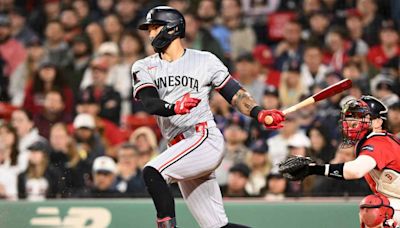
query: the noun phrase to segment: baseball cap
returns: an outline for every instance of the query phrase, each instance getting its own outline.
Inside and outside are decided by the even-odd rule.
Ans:
[[[293,60],[290,60],[286,62],[285,63],[283,67],[283,71],[286,72],[295,72],[300,73],[300,62],[296,60],[292,59]]]
[[[92,170],[94,173],[101,172],[112,173],[116,173],[117,169],[115,161],[110,157],[106,156],[100,156],[95,159],[93,165]]]
[[[241,116],[243,115],[237,113],[233,113],[231,117],[228,119],[227,126],[237,126],[241,128],[241,129],[245,129],[245,125],[246,125],[245,121],[244,116]]]
[[[383,78],[385,79],[382,79],[378,82],[376,86],[376,90],[388,90],[394,92],[394,81],[388,78]]]
[[[77,99],[77,104],[90,104],[97,103],[93,93],[92,93],[88,90],[83,90],[80,94]]]
[[[29,146],[28,147],[27,149],[30,151],[39,151],[47,154],[51,152],[51,148],[49,144],[45,139],[41,139],[41,140],[36,141]]]
[[[281,173],[273,172],[271,173],[267,176],[267,181],[271,179],[284,179],[284,177]]]
[[[4,14],[0,14],[0,26],[11,26],[11,21],[8,15]]]
[[[269,148],[268,147],[268,146],[265,141],[260,139],[261,140],[257,140],[251,144],[250,148],[253,153],[264,154],[268,153]]]
[[[396,31],[396,27],[395,23],[391,20],[384,20],[383,22],[382,20],[381,27],[380,31],[384,31],[389,30],[397,32]]]
[[[99,69],[103,71],[107,71],[109,69],[109,65],[106,58],[102,57],[98,57],[94,59],[93,59],[90,64],[91,67],[94,68]]]
[[[96,127],[94,118],[89,114],[83,113],[81,113],[76,116],[73,122],[73,126],[75,129],[84,128],[93,129]]]
[[[353,17],[362,18],[362,16],[360,12],[360,11],[355,8],[350,8],[352,9],[348,9],[346,12],[346,18],[348,19]]]
[[[117,44],[113,42],[103,42],[100,46],[98,50],[98,55],[114,55],[118,56],[119,54],[119,49]]]
[[[279,92],[277,88],[273,86],[266,86],[265,90],[264,91],[264,95],[271,95],[277,97],[279,97]]]
[[[254,62],[254,58],[252,54],[253,53],[247,52],[243,52],[245,53],[241,53],[236,59],[236,62]]]
[[[288,140],[288,147],[291,148],[309,148],[311,146],[311,142],[310,142],[309,138],[304,135],[298,134],[297,134],[293,136]]]
[[[393,104],[388,108],[391,110],[400,110],[400,102],[397,102]]]
[[[16,7],[14,7],[10,10],[10,14],[18,15],[22,17],[27,17],[27,13],[23,8],[15,6]]]
[[[244,177],[248,178],[250,174],[250,172],[251,172],[249,168],[246,164],[242,163],[237,163],[239,164],[236,164],[229,169],[230,174],[231,173],[234,172],[238,172],[244,176]]]
[[[262,65],[265,66],[269,66],[273,64],[274,62],[274,58],[273,54],[271,50],[267,45],[261,44],[262,45],[257,45],[253,50],[253,55],[256,60]]]

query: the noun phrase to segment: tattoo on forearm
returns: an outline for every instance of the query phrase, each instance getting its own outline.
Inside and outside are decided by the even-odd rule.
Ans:
[[[242,113],[249,116],[250,114],[250,112],[257,104],[254,99],[246,90],[242,89],[240,89],[234,96],[232,100],[232,105],[235,107]]]

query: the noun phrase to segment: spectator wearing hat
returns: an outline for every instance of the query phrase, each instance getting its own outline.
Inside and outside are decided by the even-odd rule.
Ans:
[[[400,54],[399,35],[396,29],[393,21],[383,21],[381,29],[379,31],[379,36],[380,44],[371,47],[369,51],[367,57],[369,65],[370,64],[375,68],[379,69],[386,63],[391,59],[399,56]]]
[[[302,26],[297,20],[292,20],[284,25],[283,34],[283,40],[279,42],[274,51],[274,56],[276,56],[276,60],[275,65],[278,70],[282,71],[284,68],[287,62],[294,61],[301,62],[302,60],[304,46],[301,37]]]
[[[51,126],[59,122],[62,122],[67,124],[72,122],[72,117],[70,113],[65,112],[65,106],[64,99],[62,95],[59,91],[54,90],[46,93],[44,100],[44,107],[42,112],[38,113],[34,116],[34,122],[38,129],[40,135],[47,139],[49,139],[50,130]]]
[[[8,92],[10,99],[11,104],[20,108],[23,104],[25,96],[25,91],[27,84],[32,78],[32,77],[38,69],[45,56],[45,50],[39,38],[35,40],[34,39],[30,40],[26,45],[27,53],[27,58],[18,66],[10,77],[10,80],[8,88]]]
[[[398,103],[392,104],[393,105],[389,106],[388,117],[388,125],[391,133],[393,133],[396,137],[400,139],[400,102],[396,102]]]
[[[64,99],[65,105],[65,112],[71,114],[73,110],[73,92],[65,82],[64,76],[61,71],[59,67],[57,67],[55,63],[49,60],[44,60],[40,65],[38,69],[33,76],[32,80],[29,81],[25,90],[25,96],[24,100],[23,107],[28,110],[34,115],[41,113],[43,111],[44,103],[44,97],[49,91],[56,90],[60,91]]]
[[[64,188],[60,190],[61,197],[69,197],[74,196],[78,192],[82,190],[86,183],[88,183],[91,171],[91,167],[86,166],[79,154],[77,146],[75,141],[71,135],[69,135],[67,127],[64,123],[57,123],[51,127],[49,140],[50,144],[53,149],[49,156],[50,162],[56,169],[58,169],[64,184]]]
[[[25,199],[29,201],[42,201],[48,198],[54,198],[59,197],[60,192],[64,187],[57,169],[54,168],[49,162],[49,153],[51,152],[51,148],[47,141],[39,140],[34,143],[28,147],[29,152],[29,161],[27,170],[18,176],[18,199]]]
[[[255,60],[256,60],[257,66],[261,75],[260,78],[264,80],[267,85],[273,86],[277,88],[278,86],[279,88],[280,76],[280,72],[274,69],[274,59],[273,52],[269,46],[263,44],[259,44],[261,45],[258,45],[254,48],[252,53]]]
[[[107,155],[112,156],[116,156],[116,149],[121,143],[125,141],[125,139],[118,126],[114,123],[107,119],[103,118],[99,116],[100,110],[101,109],[100,105],[96,100],[94,96],[88,91],[83,91],[79,96],[77,101],[76,112],[79,114],[89,114],[94,118],[95,122],[96,129],[99,133],[102,139],[105,143],[107,147]]]
[[[308,140],[307,136],[299,129],[299,116],[294,113],[287,115],[285,119],[285,123],[284,127],[280,130],[278,134],[272,137],[267,140],[267,144],[269,149],[269,156],[271,160],[272,166],[271,172],[278,172],[278,164],[284,160],[285,160],[289,153],[288,148],[288,144],[291,139],[295,137],[301,138],[305,140]]]
[[[303,58],[304,60],[300,67],[301,80],[304,84],[306,87],[308,92],[314,85],[314,84],[323,82],[325,77],[326,72],[328,71],[328,67],[324,64],[323,63],[323,53],[320,47],[315,45],[310,45],[305,47],[304,54]]]
[[[227,183],[228,184],[221,186],[222,197],[248,197],[251,195],[247,192],[245,187],[248,181],[250,174],[250,170],[248,166],[246,164],[242,163],[238,163],[230,168],[229,171]]]
[[[123,195],[118,191],[116,190],[115,185],[116,178],[117,168],[115,161],[110,157],[102,156],[95,159],[93,165],[92,169],[93,181],[93,185],[84,190],[80,195],[80,197],[85,198],[113,198],[120,197]]]
[[[234,75],[245,89],[250,93],[251,93],[257,103],[262,103],[263,92],[266,86],[264,82],[259,77],[260,73],[257,67],[257,64],[251,52],[247,52],[238,56],[235,62],[235,67],[236,71]]]
[[[68,52],[69,48],[68,44],[64,41],[65,32],[64,28],[61,22],[57,20],[54,20],[47,23],[45,31],[45,39],[44,46],[46,50],[47,54],[47,58],[51,60],[56,66],[61,67],[65,67],[72,61],[66,53]]]
[[[279,173],[272,173],[267,176],[266,181],[266,187],[264,191],[265,193],[264,199],[268,201],[280,201],[285,199],[287,197],[285,196],[287,189],[287,180]]]
[[[245,163],[247,155],[251,151],[245,146],[245,142],[248,136],[248,134],[245,127],[246,123],[243,116],[239,114],[232,116],[227,125],[223,133],[226,142],[224,149],[224,156],[222,160],[221,165],[215,170],[217,180],[219,185],[223,185],[227,183],[229,169],[234,165],[240,163]]]
[[[251,170],[248,181],[246,185],[246,190],[250,195],[255,196],[259,196],[262,188],[265,188],[266,184],[266,178],[270,171],[272,165],[271,164],[268,155],[268,147],[265,140],[261,139],[254,142],[250,147],[251,153],[248,154],[246,161],[246,163]]]
[[[281,75],[281,79],[279,89],[279,96],[281,103],[282,107],[288,107],[292,105],[297,104],[302,96],[307,93],[307,88],[303,83],[301,79],[300,70],[300,63],[294,60],[286,63],[283,71]]]
[[[399,96],[395,93],[394,88],[394,82],[392,79],[386,78],[384,79],[382,79],[378,82],[374,91],[374,95],[388,107],[400,101]]]
[[[0,59],[3,65],[2,70],[2,78],[0,74],[0,91],[7,91],[8,86],[10,77],[15,71],[19,64],[21,64],[25,59],[27,55],[26,51],[22,43],[12,37],[11,22],[9,16],[4,14],[0,14]]]
[[[88,114],[78,114],[75,118],[73,122],[73,132],[74,138],[77,143],[78,152],[81,159],[87,167],[91,167],[95,159],[100,156],[104,155],[106,151],[105,146],[101,140],[99,133],[97,132],[94,118]]]
[[[26,46],[27,46],[27,44],[35,40],[39,39],[39,38],[35,31],[32,30],[30,26],[26,23],[27,18],[27,14],[23,8],[15,7],[10,11],[11,26],[12,30],[12,34],[14,38]]]
[[[295,135],[288,140],[288,145],[287,143],[289,153],[288,154],[289,157],[296,156],[301,156],[303,157],[310,156],[309,152],[310,144],[311,144],[309,139],[308,137],[304,137],[304,135]]]
[[[139,153],[137,147],[132,144],[123,144],[118,150],[117,156],[118,160],[117,166],[118,168],[118,173],[116,183],[116,187],[118,191],[122,193],[126,196],[133,197],[142,197],[148,194],[147,193],[146,188],[142,176],[141,170],[138,165],[138,157]]]
[[[93,84],[82,90],[81,89],[81,93],[87,93],[94,98],[96,102],[100,104],[100,111],[99,116],[103,118],[107,119],[118,125],[119,125],[121,108],[121,97],[119,93],[115,91],[113,87],[107,84],[107,80],[109,69],[109,63],[105,57],[98,57],[90,62],[90,68],[92,72],[92,76]]]
[[[74,98],[78,98],[79,88],[80,90],[80,85],[83,79],[84,73],[89,65],[91,59],[92,53],[92,46],[90,40],[88,36],[84,34],[73,37],[71,43],[71,50],[68,54],[70,55],[72,60],[64,70],[66,76],[67,74],[66,80],[70,86],[74,94]]]

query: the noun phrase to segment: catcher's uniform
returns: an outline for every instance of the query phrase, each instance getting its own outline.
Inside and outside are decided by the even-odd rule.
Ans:
[[[157,120],[163,135],[169,142],[169,148],[146,165],[156,168],[168,183],[177,181],[188,207],[201,227],[221,227],[227,224],[228,220],[223,207],[221,192],[215,178],[214,171],[220,163],[223,157],[224,140],[222,135],[216,126],[209,104],[209,96],[212,89],[222,89],[231,78],[227,69],[217,57],[208,52],[186,49],[182,57],[172,62],[161,59],[157,53],[136,62],[132,67],[134,98],[142,88],[149,87],[156,88],[161,99],[170,103],[174,103],[188,93],[193,97],[201,99],[200,103],[187,114],[167,117],[157,116]]]
[[[385,132],[381,133],[376,133],[372,132],[357,143],[356,150],[356,156],[365,155],[372,157],[377,163],[376,167],[365,176],[365,178],[371,189],[375,193],[379,193],[385,195],[389,200],[391,206],[395,209],[394,220],[400,223],[400,141],[395,137],[389,133]]]

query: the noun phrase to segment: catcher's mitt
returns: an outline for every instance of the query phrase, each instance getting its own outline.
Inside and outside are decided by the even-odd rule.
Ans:
[[[291,157],[284,161],[279,164],[279,172],[286,178],[293,181],[301,180],[305,178],[305,177],[309,175],[309,164],[314,162],[311,158],[307,157],[303,157],[295,156],[296,157]]]

